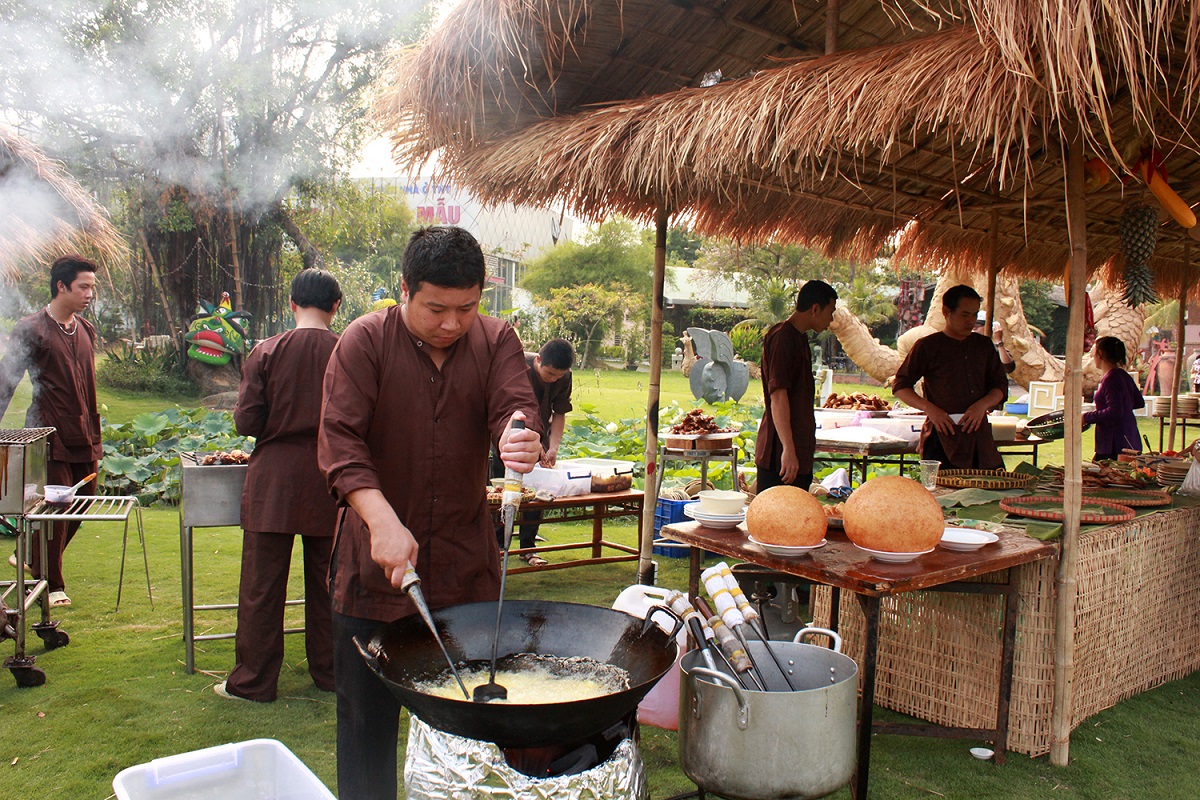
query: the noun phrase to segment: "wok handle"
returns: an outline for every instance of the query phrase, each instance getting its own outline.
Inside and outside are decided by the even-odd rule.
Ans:
[[[353,636],[352,639],[354,645],[370,669],[377,674],[381,674],[381,669],[377,657],[373,654],[368,649],[357,636]]]
[[[841,652],[842,639],[838,633],[830,629],[814,626],[810,626],[804,628],[797,632],[793,639],[793,643],[801,643],[802,639],[809,635],[823,635],[829,637],[833,642],[832,650],[837,653]]]
[[[721,672],[703,667],[695,667],[686,672],[688,679],[694,682],[697,676],[703,676],[718,682],[733,690],[739,707],[737,725],[740,730],[746,730],[749,722],[749,710],[748,701],[740,685],[736,680]],[[693,688],[693,698],[698,698],[694,686]]]
[[[652,625],[658,625],[651,620],[655,613],[661,612],[669,615],[673,620],[672,630],[669,634],[669,638],[674,639],[685,624],[681,616],[667,606],[659,604],[650,607],[644,619],[641,634],[643,637]]]

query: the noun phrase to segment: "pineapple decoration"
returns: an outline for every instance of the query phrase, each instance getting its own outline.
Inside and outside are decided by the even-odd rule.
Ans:
[[[1156,303],[1158,299],[1154,291],[1154,274],[1147,262],[1155,250],[1158,227],[1158,215],[1154,208],[1142,202],[1134,202],[1125,209],[1119,224],[1119,232],[1126,264],[1123,278],[1124,288],[1123,299],[1128,306],[1135,307],[1147,303]]]

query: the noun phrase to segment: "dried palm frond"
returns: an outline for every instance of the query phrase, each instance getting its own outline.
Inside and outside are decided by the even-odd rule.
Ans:
[[[126,251],[125,241],[109,221],[103,208],[56,162],[49,159],[27,141],[0,127],[0,277],[13,278],[31,263],[74,251],[93,251],[103,260],[117,262]]]

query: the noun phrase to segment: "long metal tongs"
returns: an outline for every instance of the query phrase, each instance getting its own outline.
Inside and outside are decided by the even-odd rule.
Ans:
[[[501,628],[503,605],[508,566],[508,558],[513,532],[515,518],[521,502],[523,481],[522,475],[506,467],[501,512],[504,528],[503,552],[501,554],[501,580],[490,668],[489,682],[475,687],[472,700],[476,702],[485,702],[507,699],[507,689],[495,681],[499,637]],[[513,430],[525,429],[525,422],[520,419],[514,419],[511,426]]]
[[[405,592],[413,602],[421,616],[433,634],[446,660],[466,699],[470,699],[471,696],[462,680],[455,664],[449,655],[433,620],[420,588],[420,579],[412,565],[408,564],[405,569],[400,591]]]

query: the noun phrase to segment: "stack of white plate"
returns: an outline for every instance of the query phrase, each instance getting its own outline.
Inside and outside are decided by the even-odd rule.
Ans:
[[[1180,395],[1177,400],[1177,411],[1180,416],[1196,416],[1200,408],[1200,397],[1190,395],[1186,396]]]
[[[1157,478],[1159,485],[1164,487],[1179,486],[1183,483],[1193,459],[1175,459],[1157,464]]]
[[[706,527],[722,529],[735,527],[745,520],[745,507],[739,514],[712,514],[701,511],[699,502],[683,506],[683,513],[688,517],[700,523]]]
[[[1156,396],[1151,411],[1154,416],[1167,416],[1170,412],[1171,398],[1168,396]]]

